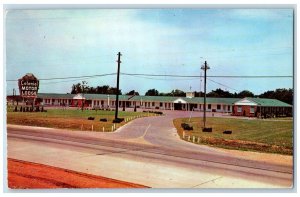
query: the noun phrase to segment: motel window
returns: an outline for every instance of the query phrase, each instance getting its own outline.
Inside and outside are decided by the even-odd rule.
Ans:
[[[112,101],[112,106],[114,106],[115,105],[115,101]]]
[[[254,106],[251,106],[250,109],[250,113],[254,113]]]
[[[160,107],[163,107],[163,103],[161,101],[160,103]]]
[[[211,109],[211,104],[208,104],[208,109]]]
[[[155,102],[152,102],[152,106],[155,106]]]
[[[217,110],[220,110],[221,109],[221,105],[218,104],[217,106]]]
[[[242,112],[242,107],[240,106],[237,107],[237,112]]]
[[[228,105],[228,111],[230,111],[230,105]]]

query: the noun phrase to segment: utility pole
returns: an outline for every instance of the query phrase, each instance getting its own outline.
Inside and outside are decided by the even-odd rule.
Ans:
[[[15,94],[15,88],[13,88],[13,107],[14,105],[15,100],[15,96],[16,92]]]
[[[208,66],[206,60],[203,66],[202,64],[201,70],[202,68],[204,71],[204,117],[203,115],[204,128],[206,128],[206,71],[211,68]]]
[[[82,110],[83,112],[85,102],[84,101],[84,95],[85,85],[87,82],[86,81],[82,81]]]
[[[115,116],[115,120],[119,119],[118,118],[118,114],[119,100],[119,84],[120,68],[120,62],[121,64],[120,58],[121,54],[119,51],[118,56],[118,61],[117,59],[118,64],[117,77],[117,86],[116,101],[116,105]]]

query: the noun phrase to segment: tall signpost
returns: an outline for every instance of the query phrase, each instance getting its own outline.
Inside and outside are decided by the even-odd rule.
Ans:
[[[203,118],[204,126],[204,130],[206,127],[206,71],[211,68],[208,66],[206,60],[204,64],[204,65],[200,68],[204,70],[204,114]],[[200,93],[201,95],[201,92]]]
[[[118,55],[118,59],[117,62],[118,62],[117,77],[117,85],[116,100],[116,104],[115,117],[116,122],[118,119],[118,115],[119,99],[119,81],[120,69],[120,65],[121,61],[120,58],[121,54],[119,51]]]

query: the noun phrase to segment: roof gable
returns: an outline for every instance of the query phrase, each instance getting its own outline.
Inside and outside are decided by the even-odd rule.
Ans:
[[[174,100],[174,103],[184,103],[184,104],[188,102],[186,101],[185,100],[181,98],[176,98],[178,99]]]
[[[86,98],[81,94],[77,94],[72,98],[75,99],[81,99],[81,100]]]
[[[235,102],[234,104],[237,105],[243,105],[252,106],[256,106],[259,104],[255,102],[253,102],[253,101],[246,98],[244,98],[240,100]]]

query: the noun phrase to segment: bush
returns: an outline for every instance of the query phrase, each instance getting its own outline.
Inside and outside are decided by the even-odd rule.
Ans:
[[[232,131],[228,130],[226,130],[222,132],[224,133],[222,134],[232,134]]]
[[[120,123],[125,120],[123,119],[125,118],[116,118],[118,119],[114,119],[113,122],[114,123]]]
[[[203,128],[202,131],[205,132],[212,132],[212,128]]]
[[[145,111],[145,110],[142,112],[147,113],[145,112],[152,113],[162,115],[164,113],[160,111]]]
[[[107,122],[107,119],[105,118],[101,118],[100,121],[103,122]]]
[[[188,125],[190,124],[182,123],[181,126],[184,130],[193,130],[193,126]]]
[[[88,120],[94,120],[96,118],[94,117],[88,117]]]

